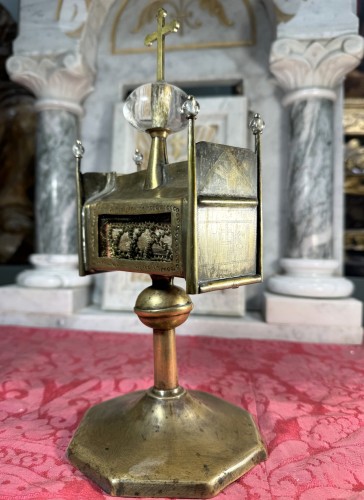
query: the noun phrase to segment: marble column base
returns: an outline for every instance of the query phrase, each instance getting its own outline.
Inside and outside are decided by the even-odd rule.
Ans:
[[[88,287],[92,280],[90,276],[84,277],[80,277],[78,271],[78,255],[62,255],[40,254],[32,254],[29,259],[34,268],[23,272],[18,275],[16,279],[17,284],[23,287],[32,288],[44,288],[48,289],[61,288],[69,288]]]
[[[353,291],[354,286],[351,281],[343,277],[334,275],[338,268],[338,262],[334,260],[314,259],[291,259],[287,258],[280,261],[285,274],[273,276],[268,281],[267,287],[269,291],[278,294],[299,297],[326,298],[340,298],[349,297]]]
[[[41,316],[46,314],[51,316],[58,315],[63,315],[67,316],[76,313],[90,305],[90,289],[86,287],[51,289],[53,290],[45,289],[26,288],[15,285],[7,285],[0,288],[0,311],[1,315],[9,315],[16,318],[26,315]]]
[[[303,298],[278,295],[266,292],[264,295],[264,316],[267,323],[279,325],[297,325],[345,328],[350,329],[357,328],[359,333],[362,331],[362,319],[363,305],[361,301],[353,298],[331,299]]]

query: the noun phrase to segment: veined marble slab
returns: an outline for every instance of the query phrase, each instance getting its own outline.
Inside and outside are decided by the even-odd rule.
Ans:
[[[42,314],[63,314],[68,315],[80,310],[90,303],[90,292],[89,287],[65,288],[52,289],[52,290],[40,288],[26,288],[14,285],[0,287],[0,314],[3,319],[8,314],[12,317],[16,318],[18,314],[26,316],[28,314],[38,316],[42,316]]]
[[[329,326],[356,327],[361,327],[362,322],[363,303],[355,298],[330,299],[295,297],[291,297],[269,293],[265,293],[265,320],[270,324],[305,325]]]
[[[77,137],[78,120],[76,116],[65,110],[48,109],[40,112],[38,119],[37,144],[36,213],[36,227],[37,253],[52,254],[77,254],[76,209],[76,199],[75,162],[72,151],[72,147]]]
[[[289,325],[285,324],[267,324],[259,313],[249,313],[244,318],[207,316],[192,316],[182,325],[177,330],[177,335],[190,335],[226,338],[247,338],[265,340],[280,340],[300,342],[350,344],[361,344],[363,339],[363,327],[351,326]],[[135,314],[127,313],[105,312],[94,306],[90,306],[83,309],[77,313],[65,315],[61,314],[0,312],[0,324],[19,325],[34,327],[65,328],[71,329],[121,333],[127,332],[136,334],[145,333],[151,334],[151,330],[141,324]]]
[[[151,280],[148,275],[132,273],[118,272],[114,272],[105,275],[103,281],[101,305],[103,310],[110,311],[133,311],[138,294],[145,288],[151,285]],[[242,287],[238,289],[233,289],[223,290],[212,293],[193,295],[191,297],[194,307],[192,314],[210,314],[228,316],[244,316],[245,312],[245,289]],[[178,278],[174,278],[174,284],[185,289],[185,280]]]

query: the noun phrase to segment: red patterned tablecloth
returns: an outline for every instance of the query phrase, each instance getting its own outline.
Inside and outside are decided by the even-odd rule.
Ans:
[[[189,337],[178,337],[178,352],[181,382],[184,387],[208,391],[249,410],[256,418],[269,451],[269,459],[256,467],[216,497],[220,500],[269,499],[292,500],[364,499],[364,356],[362,347]],[[65,452],[73,432],[86,409],[96,403],[130,391],[147,388],[152,385],[152,335],[107,334],[88,332],[11,327],[0,327],[0,499],[96,500],[110,497],[93,485],[67,462]]]

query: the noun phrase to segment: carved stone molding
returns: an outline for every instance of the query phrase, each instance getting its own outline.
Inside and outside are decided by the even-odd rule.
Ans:
[[[38,99],[37,105],[38,109],[44,109],[57,108],[66,109],[77,114],[82,114],[83,111],[81,105],[82,101],[93,91],[93,83],[95,75],[84,62],[80,54],[76,54],[68,52],[59,54],[43,56],[31,56],[15,55],[9,58],[6,65],[9,74],[12,80],[26,87],[32,91]]]
[[[96,63],[99,39],[102,28],[106,18],[112,6],[115,2],[115,0],[93,0],[91,3],[86,21],[82,33],[79,44],[79,50],[88,66],[92,71],[96,71]]]
[[[282,87],[290,92],[283,103],[287,104],[300,98],[319,97],[324,97],[334,100],[336,87],[340,84],[346,74],[356,67],[360,62],[364,52],[364,39],[357,35],[347,35],[324,41],[310,40],[280,39],[273,43],[270,56],[270,69]]]
[[[299,9],[300,5],[300,0],[268,0],[273,6],[275,14],[276,23],[286,23],[296,15]]]

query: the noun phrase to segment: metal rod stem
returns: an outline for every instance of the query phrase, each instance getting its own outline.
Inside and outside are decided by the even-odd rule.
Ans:
[[[187,237],[187,261],[189,264],[187,268],[186,285],[187,283],[187,293],[198,294],[198,270],[197,247],[197,190],[196,167],[195,131],[194,124],[195,117],[191,116],[188,120],[188,205],[187,209],[188,213],[188,221],[189,221]]]
[[[168,136],[168,132],[164,130],[150,130],[149,133],[152,139],[148,164],[145,180],[144,189],[154,189],[162,184],[163,184],[164,172],[164,166],[168,163],[167,152],[166,137]]]
[[[154,387],[159,390],[170,390],[178,387],[178,378],[177,361],[175,335],[175,329],[164,330],[154,329],[153,332],[154,356]]]

